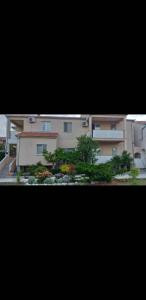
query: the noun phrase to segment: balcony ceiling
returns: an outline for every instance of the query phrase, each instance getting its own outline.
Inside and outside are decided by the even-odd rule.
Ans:
[[[95,121],[105,121],[103,122],[107,121],[105,122],[110,121],[110,122],[114,121],[118,122],[123,120],[124,119],[126,115],[92,115],[92,120]]]
[[[23,127],[23,122],[25,121],[21,120],[18,120],[10,119],[10,122],[18,127]]]

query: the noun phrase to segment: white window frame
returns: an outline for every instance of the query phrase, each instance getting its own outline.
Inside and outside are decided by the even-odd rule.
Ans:
[[[71,135],[72,131],[72,127],[73,123],[71,122],[64,122],[64,133],[70,133]],[[67,131],[65,131],[65,124],[70,124],[71,126],[71,131],[68,131],[68,125],[67,127]]]
[[[42,122],[42,131],[45,132],[51,132],[52,130],[52,125],[51,121],[44,121],[46,122]]]
[[[117,151],[118,151],[117,147],[113,147],[112,150],[112,156],[116,156],[117,155]],[[115,151],[115,152],[114,153],[114,151]]]
[[[36,146],[37,146],[37,154],[38,156],[42,156],[43,155],[44,150],[47,150],[47,144],[37,144]],[[38,146],[42,147],[42,149],[40,153],[38,153]],[[44,149],[44,148],[46,148]],[[44,147],[45,146],[45,147]]]

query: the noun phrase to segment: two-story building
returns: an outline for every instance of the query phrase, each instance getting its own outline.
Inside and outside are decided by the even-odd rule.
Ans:
[[[122,115],[118,114],[114,115],[81,115],[79,118],[75,117],[60,117],[54,116],[30,115],[24,114],[26,115],[7,114],[7,152],[9,156],[16,158],[16,163],[17,169],[24,168],[41,161],[45,166],[47,163],[43,156],[43,151],[46,150],[53,153],[55,149],[60,148],[64,149],[68,151],[75,149],[77,142],[77,137],[85,134],[92,137],[95,140],[99,142],[100,152],[97,158],[99,163],[103,163],[108,161],[115,155],[121,155],[124,150],[128,150],[126,120],[126,115]]]

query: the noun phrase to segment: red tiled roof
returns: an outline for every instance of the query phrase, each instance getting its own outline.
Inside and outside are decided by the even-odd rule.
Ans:
[[[58,137],[58,133],[54,132],[48,132],[50,133],[46,132],[23,132],[21,133],[20,133],[16,136],[23,137],[39,137],[52,138],[56,138]]]

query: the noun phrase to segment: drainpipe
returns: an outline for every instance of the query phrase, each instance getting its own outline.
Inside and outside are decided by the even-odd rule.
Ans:
[[[6,132],[6,141],[5,154],[7,155],[8,154],[9,156],[9,145],[8,141],[10,137],[10,121],[8,117],[7,117]]]
[[[16,159],[17,171],[19,172],[20,171],[19,160],[20,146],[20,138],[21,137],[17,136],[17,155],[16,153],[17,157]]]
[[[135,155],[135,143],[134,132],[134,128],[133,124],[134,126],[134,122],[135,121],[131,122],[131,126],[132,138],[132,149],[133,159]]]
[[[146,124],[141,130],[142,136],[142,140],[141,138],[142,142],[144,138],[144,133],[143,135],[144,131],[145,127],[146,129]]]

